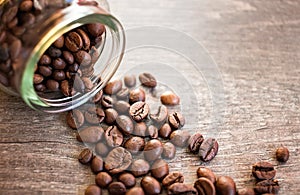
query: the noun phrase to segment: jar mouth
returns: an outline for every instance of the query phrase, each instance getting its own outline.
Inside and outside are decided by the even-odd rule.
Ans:
[[[73,5],[56,13],[50,18],[48,23],[53,25],[47,26],[44,34],[38,43],[32,51],[28,59],[22,76],[21,77],[20,94],[23,99],[31,108],[44,111],[44,112],[55,113],[66,111],[73,109],[83,104],[104,87],[114,74],[119,66],[123,57],[125,46],[125,36],[123,28],[120,22],[114,17],[99,7],[87,6],[79,6]],[[77,93],[71,97],[51,98],[47,98],[39,96],[34,87],[33,80],[35,67],[41,57],[54,41],[64,34],[80,26],[92,23],[100,23],[106,26],[106,30],[103,41],[98,48],[100,52],[100,56],[95,63],[95,68],[99,68],[98,69],[95,75],[97,76],[92,79],[94,86],[91,91],[81,94]]]

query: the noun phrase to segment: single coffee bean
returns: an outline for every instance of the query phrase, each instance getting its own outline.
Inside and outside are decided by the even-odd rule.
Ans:
[[[62,70],[55,70],[52,75],[53,79],[57,81],[60,81],[65,80],[66,76],[64,71]]]
[[[101,172],[97,174],[95,178],[95,182],[99,187],[103,188],[107,188],[110,183],[112,183],[113,180],[111,176],[106,172]]]
[[[148,174],[149,170],[150,170],[150,166],[148,162],[143,159],[140,159],[133,161],[130,169],[132,173],[135,177],[138,177]]]
[[[114,124],[118,116],[118,114],[116,110],[112,108],[108,108],[110,109],[106,109],[105,112],[105,122],[110,125]]]
[[[1,21],[2,19],[3,24],[10,22],[17,14],[18,10],[18,6],[14,6],[12,7],[11,7],[5,10],[4,11],[2,15]]]
[[[80,50],[83,46],[83,42],[81,37],[78,33],[74,32],[69,32],[71,33],[68,33],[65,39],[65,46],[68,50],[72,52],[76,52]]]
[[[170,186],[169,187],[167,193],[169,195],[183,195],[181,194],[190,195],[196,195],[198,194],[196,189],[192,186],[187,184],[181,183],[175,183]]]
[[[109,126],[105,132],[105,136],[106,142],[109,147],[117,147],[122,145],[123,141],[123,135],[118,129],[116,126]]]
[[[9,56],[9,52],[8,45],[9,44],[5,43],[4,44],[0,46],[0,60],[3,61],[8,60]]]
[[[55,58],[57,58],[61,56],[62,55],[62,51],[59,49],[52,46],[51,46],[47,49],[47,53],[48,53],[50,57]]]
[[[49,90],[54,91],[59,91],[59,83],[57,81],[50,79],[46,81],[46,86]]]
[[[163,147],[161,142],[160,141],[156,139],[151,139],[153,140],[149,140],[146,144],[144,148],[144,156],[147,161],[153,161],[159,158],[161,155],[163,151]]]
[[[41,84],[34,85],[35,90],[38,92],[44,92],[46,90],[46,86],[44,84],[40,83]],[[3,73],[0,73],[0,81],[3,85],[3,81],[1,81],[1,74]],[[7,80],[7,82],[10,82],[8,80]],[[6,83],[8,84],[10,83],[8,83]],[[6,86],[5,84],[4,86]]]
[[[204,140],[202,144],[200,145],[199,152],[200,159],[205,162],[212,160],[217,154],[218,152],[218,143],[216,139],[212,138],[207,138],[209,139]]]
[[[89,66],[91,63],[91,58],[90,54],[83,50],[80,50],[74,54],[74,57],[77,63],[82,66],[85,67]]]
[[[135,187],[131,188],[131,189],[127,191],[126,195],[145,195],[145,194],[142,188],[140,187]]]
[[[16,26],[12,28],[12,32],[16,37],[20,37],[25,33],[26,29],[24,26]]]
[[[105,169],[109,171],[108,172],[112,174],[116,174],[124,171],[131,165],[132,161],[132,157],[130,153],[125,149],[121,147],[117,147],[110,151],[106,158],[105,163]]]
[[[139,75],[139,79],[142,85],[147,86],[145,87],[149,87],[151,88],[156,87],[157,83],[157,82],[154,76],[149,73],[143,73]]]
[[[189,145],[188,146],[189,150],[193,153],[195,154],[199,152],[200,145],[201,145],[204,140],[203,135],[199,133],[195,133],[195,134],[191,136],[188,142]]]
[[[172,132],[172,130],[169,124],[168,123],[164,123],[166,124],[163,124],[161,128],[160,128],[158,132],[160,137],[166,139],[168,139],[170,135]]]
[[[33,6],[33,2],[30,0],[25,0],[21,2],[19,6],[20,11],[27,12],[31,11],[31,10]]]
[[[145,122],[138,122],[140,123],[136,123],[134,127],[134,132],[133,134],[138,136],[143,137],[147,136],[147,126]]]
[[[172,143],[168,142],[163,145],[163,150],[162,157],[168,159],[173,159],[175,156],[176,152],[176,148]]]
[[[133,154],[137,154],[141,151],[143,151],[145,144],[145,143],[144,139],[140,137],[134,137],[136,136],[129,138],[124,144],[124,148],[125,148],[130,152]]]
[[[130,188],[134,186],[135,186],[136,182],[136,180],[134,176],[130,173],[125,173],[121,174],[118,178],[118,181],[122,182],[125,186],[126,188]]]
[[[197,179],[194,184],[194,188],[198,191],[198,194],[205,195],[216,195],[216,192],[214,184],[208,179],[203,177],[198,179]]]
[[[131,90],[129,94],[129,103],[132,104],[136,102],[142,101],[144,102],[146,98],[146,96],[144,90],[143,90],[139,88],[136,89],[132,90]]]
[[[43,82],[44,78],[42,75],[38,74],[34,74],[33,81],[34,84],[39,84]]]
[[[110,151],[108,147],[105,143],[101,142],[100,142],[96,144],[95,149],[96,153],[101,156],[104,157],[108,154],[109,150]]]
[[[65,69],[66,65],[66,62],[61,58],[56,58],[53,62],[52,64],[53,68],[58,69],[56,70],[61,70]]]
[[[73,86],[76,91],[80,93],[84,93],[85,91],[85,86],[82,80],[79,75],[76,75],[74,79],[74,81]]]
[[[62,52],[63,58],[66,60],[64,61],[70,65],[72,65],[74,62],[74,57],[72,53],[68,51],[64,51]],[[71,72],[77,72],[77,71],[79,67],[75,68],[77,69],[73,69],[75,70]],[[78,64],[76,65],[78,66]]]
[[[90,41],[89,37],[82,29],[78,28],[77,27],[76,31],[80,36],[82,40],[83,44],[83,49],[85,50],[89,50],[90,48]]]
[[[22,45],[21,41],[20,40],[16,40],[12,42],[9,48],[9,52],[11,60],[15,60],[19,55],[21,51]]]
[[[160,159],[156,160],[152,165],[151,170],[151,175],[158,180],[163,180],[169,173],[169,167],[167,162],[162,159]]]
[[[103,169],[104,163],[102,158],[98,156],[96,156],[92,159],[91,164],[91,170],[94,171],[92,172],[96,174],[102,171]]]
[[[235,195],[236,193],[236,186],[234,181],[231,177],[225,176],[221,176],[217,178],[215,186],[216,187],[216,191],[218,195]]]
[[[125,75],[124,78],[124,82],[127,87],[134,87],[136,84],[136,79],[135,75]]]
[[[62,81],[60,85],[61,91],[61,92],[67,97],[75,95],[76,92],[72,86],[71,86],[69,81],[67,80],[63,80],[65,81]]]
[[[84,123],[84,117],[81,111],[80,111],[76,109],[75,110],[69,111],[66,117],[67,124],[73,129],[79,129]]]
[[[211,171],[212,170],[208,168],[203,166],[200,166],[197,170],[197,177],[199,178],[203,178],[203,177],[208,179],[214,184],[216,182],[216,178],[215,174]]]
[[[86,25],[87,29],[91,36],[92,35],[94,37],[98,37],[102,35],[105,31],[105,26],[103,24],[99,23],[94,23],[92,24],[88,24]]]
[[[91,102],[96,104],[97,103],[101,101],[103,95],[103,91],[101,89],[100,91],[96,93],[94,97],[92,97],[91,101],[90,99]]]
[[[122,101],[117,101],[114,106],[114,107],[119,114],[128,114],[129,112],[130,104],[128,102]]]
[[[168,187],[175,183],[183,183],[184,181],[184,177],[182,173],[180,172],[171,172],[173,173],[169,173],[162,181],[162,184],[164,187]]]
[[[238,190],[237,195],[255,195],[255,192],[253,188],[245,188]]]
[[[87,163],[91,162],[92,158],[93,158],[93,154],[91,150],[87,148],[83,149],[85,150],[81,150],[83,151],[79,154],[78,159],[81,164],[89,164]]]
[[[280,189],[279,185],[277,180],[267,179],[262,181],[261,181],[257,183],[256,184],[254,188],[255,192],[258,194],[270,193],[271,194],[278,194],[278,193]]]
[[[178,105],[180,103],[180,99],[179,96],[178,96],[174,93],[170,91],[168,91],[164,92],[161,96],[160,99],[162,103],[162,104],[167,105],[172,105],[170,106]]]
[[[112,195],[125,195],[126,191],[126,189],[125,185],[121,182],[111,182],[113,183],[109,184],[108,189],[109,194]]]
[[[92,63],[95,64],[99,58],[100,54],[100,53],[96,47],[94,46],[92,46],[90,50],[90,54],[92,59]]]
[[[38,69],[38,71],[42,76],[47,77],[51,76],[52,74],[52,69],[48,66],[39,66]]]
[[[93,184],[93,185],[88,186],[86,190],[85,191],[85,195],[101,195],[102,194],[101,190],[98,186]]]
[[[183,117],[181,113],[177,112],[173,112],[175,113],[170,114],[168,118],[169,123],[172,128],[175,129],[175,130],[180,128],[184,126],[185,122],[185,118]]]
[[[83,129],[83,130],[79,132],[79,135],[82,142],[87,143],[96,143],[102,139],[104,132],[103,128],[99,126],[90,126]]]
[[[108,83],[107,84],[104,88],[103,90],[105,91],[103,92],[109,95],[112,95],[118,93],[122,88],[122,81],[120,80],[115,80],[113,81],[112,81]]]
[[[147,117],[149,112],[149,108],[148,104],[144,103],[146,102],[138,101],[140,102],[137,102],[132,105],[131,106],[129,110],[129,115],[130,113],[131,118],[137,122],[139,122],[146,118]]]
[[[101,101],[101,105],[105,108],[112,108],[113,106],[113,101],[112,97],[108,96],[103,96]]]
[[[84,115],[87,122],[91,124],[95,124],[95,125],[100,123],[104,120],[105,116],[105,114],[103,110],[104,109],[93,107],[95,106],[93,106],[89,107],[85,112]]]
[[[121,132],[122,131],[125,135],[129,135],[132,134],[133,130],[134,126],[133,128],[133,123],[131,119],[127,116],[125,115],[121,115],[116,118],[116,123],[117,125]]]
[[[90,78],[87,77],[83,77],[81,78],[85,86],[85,91],[88,92],[92,90],[94,86],[94,85]]]
[[[280,162],[287,162],[289,158],[289,152],[288,148],[284,147],[279,147],[276,151],[276,159]]]
[[[276,174],[276,170],[275,170],[273,165],[272,164],[268,162],[265,162],[261,161],[263,162],[258,162],[253,165],[252,168],[252,173],[255,178],[259,180],[269,179],[273,179],[274,178]]]
[[[150,118],[151,118],[153,122],[160,124],[165,122],[168,116],[168,110],[166,106],[162,105],[163,106],[159,106],[158,111],[156,114],[150,114]]]
[[[159,182],[154,178],[149,176],[145,176],[141,181],[141,186],[145,192],[146,194],[153,195],[160,194],[161,190],[161,187]]]
[[[116,95],[118,99],[122,100],[126,100],[129,96],[129,89],[128,88],[124,88],[120,90]]]
[[[188,131],[186,130],[175,130],[177,131],[173,131],[170,136],[170,140],[175,146],[182,147],[186,147],[188,145],[188,141],[190,137],[190,135]]]
[[[153,126],[155,125],[151,125],[149,126],[148,126],[146,134],[147,135],[152,139],[157,139],[158,137],[158,131],[157,127]]]
[[[88,77],[92,77],[94,73],[94,71],[95,71],[93,66],[91,65],[89,66],[85,66],[87,67],[81,66],[80,69],[79,68],[78,72],[81,71],[82,72],[82,76]]]
[[[45,54],[43,54],[40,59],[38,63],[41,65],[50,65],[52,61],[49,55]]]

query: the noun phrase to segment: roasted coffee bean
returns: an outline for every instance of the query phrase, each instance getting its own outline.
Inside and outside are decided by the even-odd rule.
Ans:
[[[124,79],[125,86],[130,87],[134,87],[136,84],[136,79],[135,75],[126,75],[125,74]]]
[[[87,122],[91,124],[98,124],[102,122],[103,121],[105,117],[105,113],[104,113],[103,109],[94,107],[95,106],[93,106],[89,107],[85,112],[84,115]]]
[[[96,144],[95,149],[96,153],[101,156],[104,157],[108,154],[109,150],[110,151],[108,147],[105,143],[101,142],[100,142]]]
[[[102,139],[104,132],[103,128],[99,126],[90,126],[83,129],[83,130],[79,132],[80,139],[85,143],[96,143]]]
[[[39,66],[38,69],[38,71],[42,76],[47,77],[51,76],[52,75],[52,71],[51,67],[47,66]]]
[[[73,86],[76,91],[80,93],[84,93],[85,91],[85,86],[82,80],[79,75],[76,75],[74,79],[74,81]]]
[[[112,195],[125,195],[126,191],[126,189],[125,185],[121,182],[111,182],[113,183],[109,184],[108,189],[109,194]]]
[[[75,110],[69,111],[66,117],[67,124],[73,129],[79,129],[84,123],[84,117],[81,111],[80,111],[76,109]]]
[[[109,184],[113,181],[112,177],[106,172],[101,172],[97,174],[95,178],[95,182],[99,187],[103,188],[107,188]]]
[[[100,55],[100,53],[96,47],[94,46],[92,46],[90,50],[90,54],[92,59],[92,63],[95,64],[97,61]]]
[[[264,180],[257,183],[256,184],[254,188],[255,192],[258,194],[270,193],[273,194],[278,194],[278,193],[280,189],[279,185],[277,180],[267,179],[268,180]]]
[[[4,44],[0,46],[0,60],[3,61],[8,60],[9,56],[9,52],[8,45],[9,44],[5,43]]]
[[[136,136],[129,138],[124,144],[124,148],[125,148],[130,152],[133,154],[137,154],[141,151],[143,151],[145,144],[145,143],[144,139],[140,137],[134,137]]]
[[[158,137],[158,131],[157,127],[153,126],[155,125],[151,125],[149,126],[148,126],[146,135],[147,135],[152,139],[157,139]]]
[[[175,113],[170,114],[168,118],[169,123],[172,128],[175,129],[175,130],[180,128],[184,126],[185,122],[185,119],[182,114],[178,112],[173,112]]]
[[[78,69],[78,73],[80,70],[82,72],[82,76],[89,77],[93,76],[94,72],[94,67],[92,66],[85,66],[87,67],[81,66],[79,70]]]
[[[212,138],[207,138],[209,139],[204,140],[200,146],[199,151],[199,155],[201,160],[205,162],[212,160],[217,154],[218,152],[218,143],[216,139]]]
[[[49,55],[45,54],[43,54],[40,59],[38,63],[41,65],[50,65],[52,61]]]
[[[151,175],[155,178],[159,180],[161,180],[165,178],[169,173],[169,166],[167,162],[162,159],[160,159],[156,160],[152,165],[151,170]]]
[[[35,18],[34,14],[30,13],[22,13],[21,15],[20,13],[19,21],[18,21],[20,25],[21,23],[22,27],[26,27],[28,28],[32,26],[35,22],[36,20],[36,16]]]
[[[168,187],[175,183],[183,183],[184,181],[184,177],[182,173],[180,172],[171,172],[173,173],[169,173],[162,181],[162,184],[164,187]]]
[[[130,104],[128,102],[124,101],[117,101],[114,106],[114,107],[119,114],[128,114],[129,112]]]
[[[44,78],[42,75],[38,74],[34,74],[33,81],[34,84],[39,84],[43,82]]]
[[[140,187],[135,187],[131,188],[131,189],[127,191],[126,195],[145,195],[145,194],[142,188]]]
[[[20,11],[27,12],[31,11],[31,10],[33,6],[33,2],[30,0],[25,0],[21,2],[19,6]]]
[[[198,178],[202,178],[203,177],[208,179],[213,183],[217,182],[216,181],[216,177],[215,174],[211,171],[212,170],[208,168],[203,166],[200,166],[197,170],[197,176]]]
[[[72,65],[74,62],[74,57],[72,53],[68,51],[63,51],[62,55],[63,53],[63,56],[64,59],[66,60],[64,61],[70,65]],[[77,71],[79,67],[78,68],[73,70],[72,72],[76,72]]]
[[[112,108],[113,106],[113,101],[112,97],[108,96],[103,96],[101,101],[101,105],[105,108]]]
[[[58,48],[62,48],[64,45],[64,36],[60,36],[53,44],[54,46]]]
[[[170,106],[178,105],[180,103],[180,99],[179,96],[178,96],[174,93],[170,91],[168,91],[164,92],[161,96],[160,99],[162,103],[162,104],[167,105],[172,105]]]
[[[89,50],[90,48],[90,39],[89,37],[82,29],[78,28],[77,27],[76,31],[80,36],[82,40],[83,44],[83,49],[85,50]]]
[[[90,54],[83,50],[80,50],[74,54],[74,57],[77,63],[81,66],[86,67],[90,65],[91,63],[91,58]]]
[[[21,41],[20,40],[16,40],[14,41],[13,41],[9,48],[9,52],[11,60],[15,60],[19,55],[21,51],[22,45]]]
[[[159,182],[154,178],[149,176],[145,176],[141,181],[141,186],[145,192],[146,194],[153,195],[160,194],[161,190],[161,187]]]
[[[175,156],[176,152],[176,148],[172,143],[168,142],[163,145],[163,150],[162,157],[168,159],[173,159]]]
[[[19,22],[17,17],[14,18],[14,19],[7,24],[7,27],[10,29],[15,28],[13,27],[17,26],[18,22]]]
[[[175,130],[177,131],[173,131],[170,136],[170,140],[175,146],[182,147],[186,147],[188,145],[188,141],[190,137],[190,135],[188,131],[186,130]]]
[[[83,77],[81,78],[83,82],[85,87],[85,91],[88,92],[92,90],[94,86],[94,85],[90,78],[86,77]]]
[[[106,109],[105,112],[105,122],[110,125],[114,124],[118,116],[118,114],[116,110],[112,108],[108,108],[110,109]]]
[[[118,93],[122,88],[122,81],[120,80],[115,80],[113,81],[112,81],[108,83],[107,84],[104,88],[103,90],[105,91],[103,92],[109,95],[112,95]]]
[[[105,26],[103,24],[99,23],[94,23],[92,24],[87,24],[86,26],[89,33],[94,37],[98,37],[102,35],[105,31]]]
[[[150,170],[150,166],[148,162],[143,159],[139,159],[134,161],[133,160],[130,170],[135,177],[138,177],[148,174],[149,170]]]
[[[280,162],[287,162],[289,158],[289,152],[288,148],[284,147],[279,147],[276,151],[276,159]]]
[[[161,128],[160,128],[158,132],[160,137],[165,139],[169,138],[169,137],[172,132],[172,130],[169,124],[168,123],[164,123],[166,124],[163,124]]]
[[[49,90],[54,91],[59,91],[59,82],[55,81],[55,80],[50,79],[46,81],[46,86]]]
[[[110,151],[106,158],[105,163],[105,169],[109,171],[108,172],[112,174],[116,174],[124,171],[131,165],[132,159],[131,153],[129,152],[125,149],[121,147],[117,147]]]
[[[131,106],[129,110],[129,113],[133,120],[137,121],[135,122],[139,122],[141,121],[147,117],[149,112],[149,108],[148,104],[144,103],[146,102],[138,101],[140,102],[137,102],[132,105]]]
[[[98,156],[96,156],[92,159],[91,164],[91,170],[94,171],[92,172],[96,174],[102,171],[103,169],[104,163],[102,158]]]
[[[83,164],[89,164],[87,163],[91,162],[92,158],[93,158],[93,154],[91,150],[87,148],[86,148],[79,154],[78,158],[79,162]]]
[[[50,57],[55,58],[57,58],[61,56],[62,55],[62,51],[59,49],[52,46],[51,46],[47,49],[47,53],[48,53]]]
[[[83,46],[83,42],[81,37],[78,33],[74,32],[71,32],[67,34],[65,40],[65,46],[68,50],[72,52],[76,52],[80,50]]]
[[[195,154],[199,152],[200,145],[201,145],[204,140],[203,135],[199,133],[195,133],[195,134],[191,136],[188,142],[189,145],[188,146],[189,150],[193,153]]]
[[[198,179],[197,179],[194,184],[194,188],[198,191],[198,194],[203,195],[216,195],[216,192],[214,184],[208,179],[203,177]]]
[[[147,126],[145,122],[138,122],[140,123],[136,123],[134,127],[134,133],[132,134],[143,137],[147,136]]]
[[[120,131],[122,131],[125,135],[129,135],[132,134],[133,130],[134,126],[133,128],[133,123],[131,119],[129,119],[131,118],[125,115],[121,115],[116,118],[116,123]]]
[[[170,186],[169,187],[167,193],[169,195],[196,195],[198,194],[196,189],[192,186],[187,184],[181,183],[175,183]]]
[[[129,96],[129,89],[128,88],[124,88],[120,90],[116,95],[118,99],[122,100],[126,100]]]
[[[168,116],[168,110],[166,106],[162,105],[163,106],[159,106],[158,111],[156,114],[150,114],[150,118],[151,118],[153,122],[160,124],[165,122]]]
[[[114,147],[121,146],[123,142],[123,135],[118,129],[116,126],[109,126],[105,132],[105,136],[106,142],[109,147]]]
[[[2,15],[2,18],[1,19],[4,24],[10,22],[17,14],[18,10],[18,6],[15,6],[11,7],[7,9],[5,9]]]
[[[255,192],[253,188],[245,188],[238,190],[237,195],[255,195]]]
[[[149,87],[151,88],[156,87],[157,83],[157,82],[154,76],[149,73],[143,73],[139,75],[139,79],[142,85],[147,86],[145,87]]]
[[[25,33],[26,29],[25,27],[21,26],[16,26],[12,28],[12,32],[16,37],[20,37],[21,36]]]
[[[0,84],[1,84],[6,87],[10,86],[9,85],[9,81],[6,75],[1,72],[0,73]]]
[[[135,186],[136,182],[136,180],[134,176],[130,173],[125,173],[121,174],[118,178],[118,181],[122,182],[125,186],[126,188],[130,188],[134,186]]]
[[[85,195],[101,195],[102,193],[101,188],[100,188],[96,185],[93,184],[93,185],[88,186],[86,190],[85,191]]]
[[[136,89],[132,90],[131,90],[129,94],[129,103],[132,104],[136,102],[142,101],[144,102],[146,98],[146,96],[144,90],[143,90],[139,88]]]
[[[0,71],[2,71],[4,73],[10,73],[8,72],[12,71],[12,67],[11,60],[9,59],[4,62],[0,63]]]
[[[149,140],[146,144],[144,148],[144,156],[147,161],[153,161],[159,158],[161,155],[163,151],[163,147],[162,143],[159,140],[155,139],[151,139],[153,140]]]
[[[61,91],[64,95],[68,97],[69,96],[71,96],[75,95],[76,92],[72,86],[70,86],[70,84],[68,80],[63,80],[65,81],[62,81],[60,86],[61,90]]]
[[[215,185],[217,194],[220,195],[235,195],[236,193],[236,187],[235,183],[231,177],[225,176],[221,176],[217,178]]]
[[[61,70],[65,69],[66,65],[66,62],[61,58],[56,58],[52,63],[53,68],[58,69],[56,70]]]
[[[38,92],[44,92],[46,90],[46,86],[45,85],[41,83],[41,84],[34,85],[35,90]],[[1,77],[1,72],[0,75],[0,81],[2,84]],[[8,80],[7,81],[8,83]]]
[[[252,173],[255,178],[259,180],[269,179],[273,179],[274,178],[276,174],[276,170],[275,170],[273,165],[271,163],[265,162],[261,161],[263,162],[258,162],[253,165],[252,168]]]
[[[103,91],[101,89],[100,91],[96,93],[94,97],[92,97],[91,102],[93,103],[97,103],[101,101],[99,100],[101,100],[103,95]]]
[[[66,76],[64,71],[62,70],[55,70],[52,75],[53,79],[57,81],[60,81],[65,80]]]

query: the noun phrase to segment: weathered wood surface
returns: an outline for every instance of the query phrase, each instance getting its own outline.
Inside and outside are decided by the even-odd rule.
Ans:
[[[195,79],[191,84],[200,90],[195,90],[200,102],[199,114],[189,113],[189,123],[186,128],[199,129],[205,134],[209,135],[212,131],[217,133],[220,145],[220,150],[218,155],[212,162],[205,164],[211,168],[219,175],[228,175],[234,177],[238,188],[253,185],[254,181],[251,175],[251,164],[260,160],[266,160],[278,165],[273,155],[277,146],[284,145],[290,149],[290,160],[285,164],[276,166],[278,179],[281,187],[280,194],[293,195],[300,193],[300,154],[299,150],[300,136],[300,62],[300,2],[296,0],[274,0],[270,1],[254,0],[189,0],[185,1],[177,0],[168,1],[154,0],[130,0],[126,1],[110,0],[111,11],[123,22],[126,29],[147,25],[156,25],[163,26],[187,33],[203,44],[217,63],[223,77],[226,105],[223,112],[223,122],[216,124],[211,113],[209,91],[203,78]],[[86,186],[94,182],[94,177],[89,168],[79,164],[76,158],[83,146],[75,140],[75,132],[66,127],[64,120],[64,114],[55,115],[39,113],[29,108],[19,99],[0,92],[0,194],[82,194]],[[183,65],[187,61],[167,53],[145,49],[137,51],[137,55],[125,57],[121,70],[125,70],[127,64],[161,60],[159,61],[185,70],[186,74],[193,78],[193,71]],[[171,170],[180,169],[184,171],[187,183],[191,183],[195,178],[195,170],[201,163],[196,157],[180,150],[175,160],[171,160]]]

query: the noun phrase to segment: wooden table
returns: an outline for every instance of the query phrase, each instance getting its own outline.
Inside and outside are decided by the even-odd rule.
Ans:
[[[185,1],[179,0],[166,1],[156,0],[130,0],[126,1],[110,0],[111,10],[122,22],[126,29],[143,26],[154,25],[166,27],[186,33],[203,44],[214,59],[223,78],[224,94],[224,107],[221,114],[223,120],[217,124],[209,113],[209,91],[203,79],[195,79],[193,85],[203,90],[196,91],[196,95],[201,98],[199,116],[196,120],[190,120],[185,128],[198,129],[208,135],[211,132],[217,132],[220,148],[218,156],[212,162],[204,164],[220,175],[228,175],[234,178],[238,188],[253,185],[254,180],[251,174],[251,164],[257,161],[266,160],[276,165],[277,173],[276,177],[279,181],[281,187],[280,194],[287,195],[293,195],[300,194],[300,154],[299,150],[300,136],[300,35],[300,2],[296,0],[274,0],[270,1],[254,0],[189,0]],[[94,182],[94,177],[89,168],[78,163],[77,156],[83,147],[75,138],[75,132],[67,127],[64,121],[65,114],[46,114],[33,111],[18,98],[0,92],[0,194],[82,194],[86,186]],[[180,150],[177,156],[170,164],[171,170],[181,170],[185,173],[187,183],[191,183],[196,178],[195,171],[199,165],[203,164],[197,157],[188,153],[184,150]],[[153,57],[155,51],[146,50],[133,57],[125,57],[121,70],[125,70],[128,63],[143,62],[159,60],[158,56]],[[285,164],[279,164],[274,157],[276,148],[282,145],[288,147],[290,151],[290,160]],[[183,67],[182,71],[192,75],[192,71],[184,66],[177,66],[182,62],[180,58],[167,58],[173,55],[169,54],[162,56],[162,62],[172,64],[176,67]]]

